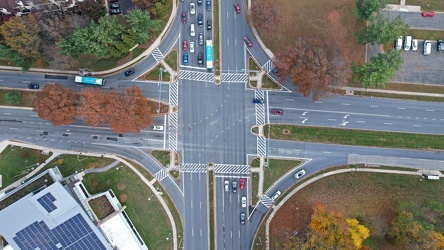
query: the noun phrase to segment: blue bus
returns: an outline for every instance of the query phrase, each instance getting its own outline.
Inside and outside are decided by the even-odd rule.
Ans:
[[[75,82],[78,83],[88,84],[92,85],[96,85],[103,86],[105,82],[105,80],[100,78],[87,77],[81,76],[76,76],[75,78]]]
[[[208,71],[213,69],[213,49],[212,40],[206,40],[206,61]]]

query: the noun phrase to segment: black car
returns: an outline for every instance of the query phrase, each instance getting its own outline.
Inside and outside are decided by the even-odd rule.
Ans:
[[[245,213],[241,213],[240,216],[240,222],[241,224],[245,224],[245,216],[246,218]]]
[[[110,9],[109,13],[112,15],[119,14],[120,14],[124,11],[121,9]]]
[[[109,6],[110,9],[119,9],[120,7],[119,3],[110,3]]]
[[[264,100],[258,98],[254,98],[253,101],[254,104],[263,104],[264,102]]]
[[[198,41],[199,45],[204,45],[204,40],[203,33],[199,33],[198,37]]]
[[[206,3],[206,9],[207,11],[211,11],[211,0],[207,0]]]
[[[197,0],[197,2],[198,6],[202,5],[202,0]]]
[[[202,14],[198,14],[198,26],[201,27],[203,26],[203,15]]]
[[[203,66],[203,55],[204,54],[200,53],[198,55],[198,60],[197,63],[198,61],[198,66]]]
[[[124,72],[125,76],[127,77],[135,73],[135,69],[133,68],[130,69]]]
[[[444,51],[444,41],[442,40],[438,40],[437,43],[437,51],[440,52]]]
[[[39,89],[39,85],[37,84],[28,84],[28,88],[31,89]]]
[[[212,22],[209,18],[207,21],[207,30],[209,30],[209,32],[212,28]]]

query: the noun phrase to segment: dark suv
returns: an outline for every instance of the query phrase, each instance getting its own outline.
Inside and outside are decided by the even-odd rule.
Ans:
[[[31,89],[39,89],[39,85],[37,84],[28,84],[28,88]]]
[[[124,72],[126,73],[124,73],[126,77],[127,77],[135,73],[135,70],[136,69],[132,68],[126,71]]]
[[[206,3],[206,9],[207,11],[211,11],[211,0],[207,0]]]
[[[207,21],[207,29],[209,32],[212,28],[212,22],[209,18]]]
[[[263,104],[264,102],[264,100],[258,98],[254,98],[253,101],[254,104]]]
[[[444,51],[444,41],[442,40],[438,40],[437,43],[437,51],[440,52]]]
[[[198,14],[198,26],[201,27],[203,26],[203,18],[202,14]]]
[[[203,66],[203,55],[204,54],[200,53],[198,55],[198,61],[197,59],[198,65],[199,66]]]

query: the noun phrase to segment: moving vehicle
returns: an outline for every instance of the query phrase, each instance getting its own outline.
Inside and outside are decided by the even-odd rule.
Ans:
[[[194,42],[190,42],[189,45],[190,48],[189,49],[190,53],[194,53]]]
[[[119,3],[110,3],[109,6],[110,9],[119,9],[120,7]]]
[[[207,29],[209,32],[212,28],[212,22],[209,18],[207,21]]]
[[[430,55],[431,53],[431,44],[430,40],[425,40],[424,43],[424,49],[423,54],[426,55]]]
[[[207,70],[212,70],[213,68],[213,49],[212,40],[206,40],[206,58]]]
[[[196,11],[195,10],[195,4],[194,3],[190,3],[190,14],[193,15],[194,15]]]
[[[183,56],[183,63],[184,65],[188,65],[188,54],[185,53]]]
[[[264,102],[264,100],[262,99],[257,98],[253,98],[253,103],[256,104],[263,104]]]
[[[203,26],[203,15],[202,14],[198,14],[198,26],[201,27]]]
[[[241,198],[241,207],[244,208],[246,207],[246,197],[245,196]]]
[[[232,189],[233,193],[236,193],[237,191],[237,183],[238,182],[234,181],[232,183]]]
[[[190,29],[190,36],[194,37],[195,35],[195,25],[193,24],[191,24]]]
[[[243,190],[245,186],[245,179],[241,178],[239,181],[241,191],[242,190]]]
[[[203,5],[202,4],[202,0],[197,0],[198,7],[199,6]]]
[[[412,51],[417,51],[418,47],[418,40],[417,39],[413,39],[412,42]]]
[[[226,180],[224,182],[224,188],[225,192],[228,192],[229,190],[229,182],[230,181]]]
[[[235,10],[237,14],[240,14],[241,12],[240,6],[238,2],[234,2],[234,4]]]
[[[444,41],[442,40],[438,40],[437,43],[437,51],[440,52],[444,51]]]
[[[240,216],[240,222],[242,225],[245,224],[245,216],[246,218],[245,213],[241,213]]]
[[[433,12],[428,12],[424,11],[423,13],[422,11],[422,16],[425,17],[432,17],[436,14]]]
[[[201,53],[198,54],[198,59],[197,60],[198,66],[203,66],[203,54]]]
[[[110,12],[110,15],[120,14],[124,11],[121,9],[110,9],[109,14]]]
[[[271,197],[271,201],[273,201],[273,202],[280,196],[281,192],[279,191],[278,191]]]
[[[28,84],[28,88],[31,89],[39,89],[39,84]]]
[[[203,33],[199,33],[198,37],[198,41],[199,45],[203,45],[204,43]]]
[[[283,115],[283,110],[279,109],[272,109],[271,112],[272,114],[277,115]]]
[[[184,12],[182,12],[181,18],[182,16],[181,20],[184,25],[187,21],[187,14],[184,10]]]
[[[206,0],[206,9],[207,11],[211,11],[211,0]]]
[[[100,78],[87,77],[81,76],[76,76],[75,78],[75,82],[78,83],[80,83],[92,85],[96,85],[103,86],[105,84],[105,80]]]
[[[153,125],[153,130],[158,131],[163,131],[164,129],[164,127],[160,125]]]
[[[186,40],[183,41],[183,45],[182,48],[183,46],[183,51],[187,51],[188,45]]]
[[[132,68],[128,69],[128,70],[124,72],[124,75],[127,77],[135,73],[135,69],[133,68]]]
[[[295,174],[294,175],[295,178],[298,179],[305,175],[306,171],[305,173],[305,170],[301,170],[299,171]]]
[[[253,45],[247,36],[244,36],[243,39],[248,47],[252,47]]]
[[[396,41],[396,42],[395,46],[396,50],[401,50],[402,48],[403,37],[401,36],[399,36],[397,40]]]
[[[404,50],[406,51],[410,50],[412,41],[412,37],[411,36],[407,36],[405,37],[404,46]]]

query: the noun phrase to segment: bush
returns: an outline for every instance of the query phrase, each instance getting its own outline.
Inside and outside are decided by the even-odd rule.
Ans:
[[[5,98],[8,103],[14,105],[19,105],[21,103],[22,99],[22,95],[20,91],[14,90],[5,93]]]

